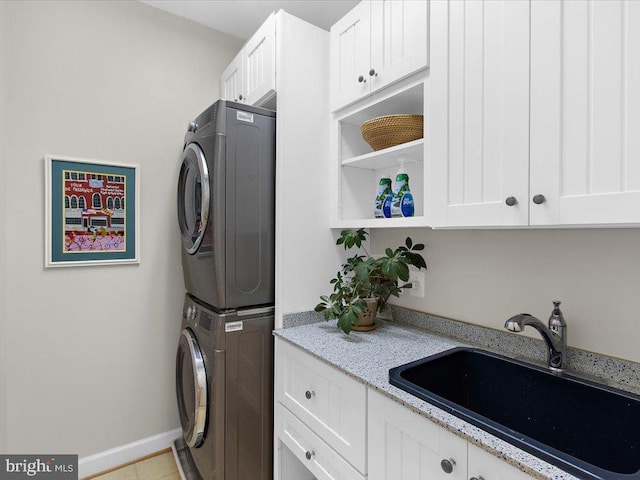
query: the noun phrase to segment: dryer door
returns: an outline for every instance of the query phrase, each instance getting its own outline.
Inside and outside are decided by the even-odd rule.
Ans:
[[[190,254],[196,253],[204,237],[209,215],[210,193],[209,174],[205,156],[199,145],[191,143],[184,150],[178,185],[178,217],[182,238],[183,248]]]
[[[207,416],[207,380],[204,360],[192,329],[186,328],[181,332],[176,361],[176,389],[179,412],[184,439],[190,447],[198,447],[203,443]]]

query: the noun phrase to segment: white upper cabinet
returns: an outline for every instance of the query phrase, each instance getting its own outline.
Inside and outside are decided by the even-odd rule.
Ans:
[[[425,0],[371,0],[371,53],[370,68],[366,73],[371,76],[371,91],[377,90],[424,67],[428,66],[428,33],[429,29],[428,12],[429,2]]]
[[[428,17],[429,3],[425,0],[363,0],[332,27],[330,32],[331,50],[331,110],[335,111],[387,85],[427,66],[428,66]]]
[[[432,1],[431,101],[432,217],[434,226],[452,227],[540,225],[612,225],[640,223],[640,134],[640,89],[640,38],[640,2],[615,0],[527,1]]]
[[[370,68],[370,2],[362,1],[332,27],[330,33],[331,85],[331,110],[334,111],[370,92],[370,86],[368,72]]]
[[[611,0],[590,2],[573,0],[563,2],[531,1],[531,195],[544,195],[544,203],[531,205],[531,224],[540,225],[567,224],[603,224],[640,223],[640,94],[640,2]]]
[[[483,226],[528,225],[529,111],[529,2],[525,0],[483,1],[431,1],[432,35],[431,75],[430,123],[432,182],[432,222],[434,226]]]
[[[242,95],[243,83],[241,71],[242,71],[242,53],[241,51],[224,71],[221,77],[221,98],[225,100],[240,101],[240,95]]]
[[[258,106],[263,105],[274,96],[276,88],[275,70],[276,58],[275,54],[276,14],[271,14],[251,38],[247,42],[241,51],[223,73],[221,79],[221,95],[222,99],[230,100]]]

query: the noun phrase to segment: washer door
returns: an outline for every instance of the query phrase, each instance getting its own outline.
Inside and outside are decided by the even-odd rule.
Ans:
[[[195,254],[203,239],[209,216],[210,194],[209,174],[205,156],[199,145],[192,143],[185,148],[178,183],[178,219],[182,237],[182,245],[189,254]]]
[[[198,447],[203,443],[207,417],[207,380],[205,366],[202,354],[192,330],[188,328],[182,331],[177,352],[176,365],[176,387],[178,407],[184,439],[190,447]]]

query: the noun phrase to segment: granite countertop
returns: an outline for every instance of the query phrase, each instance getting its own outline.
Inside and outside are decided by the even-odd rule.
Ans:
[[[348,336],[336,327],[336,322],[322,322],[276,330],[274,334],[370,387],[376,389],[401,404],[511,464],[530,475],[543,480],[578,480],[576,477],[444,411],[439,408],[395,387],[388,382],[388,369],[459,346],[472,346],[463,342],[438,335],[416,327],[377,320],[378,328],[372,332],[352,332]]]

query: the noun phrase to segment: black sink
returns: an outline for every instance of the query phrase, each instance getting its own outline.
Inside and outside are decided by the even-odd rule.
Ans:
[[[609,480],[634,479],[640,480],[640,397],[629,393],[564,374],[553,373],[549,370],[488,352],[469,348],[457,348],[389,370],[391,384],[479,427],[508,442],[543,459],[580,478]]]

